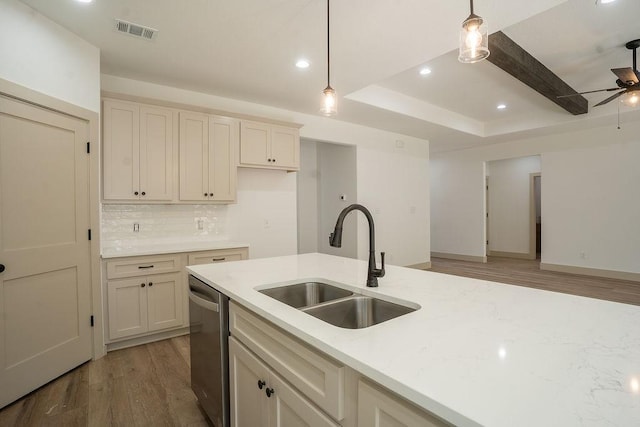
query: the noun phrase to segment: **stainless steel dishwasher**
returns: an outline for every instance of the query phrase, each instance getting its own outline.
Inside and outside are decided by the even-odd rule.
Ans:
[[[215,427],[229,427],[229,384],[228,345],[229,327],[228,316],[229,298],[196,278],[190,275],[189,280],[190,351],[191,367],[191,386],[200,404]]]

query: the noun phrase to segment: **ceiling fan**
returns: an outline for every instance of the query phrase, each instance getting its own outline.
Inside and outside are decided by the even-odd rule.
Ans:
[[[568,97],[592,93],[608,91],[606,92],[618,91],[618,92],[595,105],[596,106],[604,105],[617,98],[625,94],[640,90],[640,73],[637,69],[636,51],[640,45],[640,39],[636,39],[625,44],[626,49],[633,50],[633,68],[629,67],[623,68],[615,68],[610,70],[619,78],[616,81],[617,87],[583,92],[567,95],[559,96],[559,98]]]

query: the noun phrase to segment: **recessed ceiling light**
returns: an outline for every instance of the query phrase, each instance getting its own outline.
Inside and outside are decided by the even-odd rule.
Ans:
[[[432,70],[430,68],[426,67],[425,67],[421,69],[420,68],[419,74],[424,76],[427,75],[431,74]]]
[[[84,3],[90,3],[94,0],[76,0],[77,2]]]
[[[505,108],[507,107],[506,104],[498,104],[496,108],[499,110],[507,109]]]
[[[297,68],[304,69],[309,67],[310,65],[309,61],[304,59],[300,59],[295,64]]]
[[[596,5],[599,4],[606,4],[614,2],[616,0],[596,0]]]

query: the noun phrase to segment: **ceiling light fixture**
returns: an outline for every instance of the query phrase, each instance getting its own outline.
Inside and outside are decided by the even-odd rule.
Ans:
[[[505,108],[507,107],[506,104],[498,104],[496,108],[499,110],[507,109]]]
[[[305,59],[300,59],[295,64],[297,68],[304,69],[308,68],[310,65],[309,61],[308,61]]]
[[[627,106],[632,107],[637,107],[640,103],[640,96],[635,92],[634,92],[626,94],[621,100],[622,103]]]
[[[606,4],[615,2],[615,0],[596,0],[596,5],[601,4]]]
[[[337,112],[337,98],[335,90],[330,86],[330,9],[329,0],[327,0],[327,87],[323,91],[321,113],[327,116],[334,116]]]
[[[425,76],[431,74],[432,70],[429,68],[427,67],[423,67],[419,72],[419,74]]]
[[[488,31],[487,26],[482,18],[474,14],[473,0],[470,0],[470,15],[462,24],[459,42],[459,55],[458,60],[463,63],[474,63],[486,59],[490,53],[488,47]]]
[[[94,0],[76,0],[77,2],[84,3],[90,3]]]

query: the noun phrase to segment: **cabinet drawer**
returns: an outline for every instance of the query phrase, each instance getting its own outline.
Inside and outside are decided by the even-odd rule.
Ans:
[[[136,257],[128,258],[123,258],[107,262],[106,269],[107,279],[124,278],[129,277],[144,276],[154,274],[173,272],[181,270],[180,255],[168,255],[166,256]]]
[[[336,420],[344,419],[345,367],[338,362],[311,349],[304,344],[262,319],[254,315],[232,302],[230,306],[230,334],[240,341],[261,358],[276,372],[300,391]]]
[[[248,252],[247,248],[233,248],[231,249],[216,250],[193,253],[188,255],[188,265],[193,265],[223,262],[243,260],[248,258]]]

